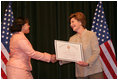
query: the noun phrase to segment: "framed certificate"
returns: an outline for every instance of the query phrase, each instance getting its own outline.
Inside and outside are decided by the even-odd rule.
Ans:
[[[73,62],[82,61],[84,60],[83,57],[82,44],[78,44],[77,42],[77,44],[68,42],[66,41],[56,40],[54,41],[55,45],[56,59],[58,60],[69,61]]]

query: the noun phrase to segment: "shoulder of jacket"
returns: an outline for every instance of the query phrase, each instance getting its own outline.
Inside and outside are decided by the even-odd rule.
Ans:
[[[21,39],[19,40],[24,39],[24,34],[14,34],[13,37],[18,40]]]
[[[87,34],[93,35],[97,34],[95,32],[88,30],[87,29]]]
[[[72,39],[70,38],[75,38],[77,35],[77,33],[73,35],[69,38]]]

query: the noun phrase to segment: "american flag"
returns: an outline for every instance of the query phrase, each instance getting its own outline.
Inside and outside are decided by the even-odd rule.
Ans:
[[[6,70],[6,64],[9,59],[10,52],[9,47],[9,41],[12,34],[10,32],[9,28],[12,24],[14,20],[12,8],[11,7],[12,3],[10,1],[7,8],[5,11],[5,12],[2,23],[1,24],[1,78],[3,79],[7,79]]]
[[[113,79],[117,79],[117,63],[114,49],[111,39],[109,32],[108,26],[106,22],[104,11],[102,2],[101,1],[97,4],[97,8],[96,8],[93,20],[92,29],[90,29],[94,32],[96,32],[96,36],[97,35],[100,48],[100,59],[102,63],[104,72],[104,78]]]

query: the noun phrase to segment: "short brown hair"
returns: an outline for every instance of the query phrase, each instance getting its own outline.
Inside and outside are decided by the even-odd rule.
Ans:
[[[87,26],[86,25],[86,15],[85,17],[84,13],[80,12],[76,12],[76,13],[71,14],[69,18],[69,22],[72,18],[78,19],[76,20],[81,21],[83,27]]]

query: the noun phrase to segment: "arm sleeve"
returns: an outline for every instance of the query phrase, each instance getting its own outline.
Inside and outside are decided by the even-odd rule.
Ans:
[[[89,67],[93,66],[91,65],[94,64],[95,61],[99,58],[100,50],[97,38],[96,34],[94,34],[96,33],[92,34],[91,43],[92,55],[91,56],[87,61],[88,64],[89,62]]]
[[[34,50],[31,45],[29,41],[25,40],[19,40],[18,43],[19,49],[30,57],[34,59],[41,60],[41,61],[50,62],[51,56],[50,54],[46,53],[42,53]]]

